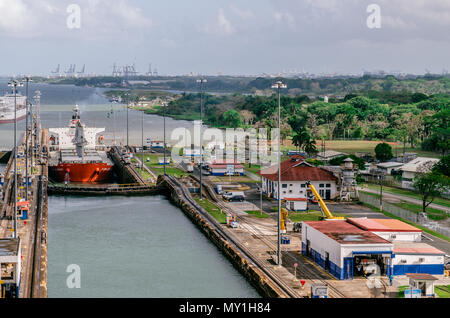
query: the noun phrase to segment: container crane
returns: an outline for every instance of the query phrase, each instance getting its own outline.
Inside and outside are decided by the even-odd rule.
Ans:
[[[318,201],[320,205],[323,216],[325,219],[336,220],[343,220],[346,218],[342,217],[336,217],[332,214],[328,208],[317,190],[312,183],[308,181],[306,184],[311,190],[315,197]]]

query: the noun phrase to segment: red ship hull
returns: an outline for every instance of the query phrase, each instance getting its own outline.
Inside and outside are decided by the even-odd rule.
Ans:
[[[78,163],[61,163],[57,166],[49,167],[49,173],[51,178],[56,182],[65,182],[90,183],[99,183],[106,182],[111,180],[113,176],[113,166],[106,163],[88,163],[84,164]]]

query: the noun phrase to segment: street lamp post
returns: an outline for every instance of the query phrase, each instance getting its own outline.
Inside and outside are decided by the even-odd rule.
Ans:
[[[383,175],[381,172],[378,176],[379,181],[380,185],[380,212],[384,211],[383,210],[383,203],[382,199],[383,191]]]
[[[278,93],[278,125],[279,129],[278,144],[278,198],[278,223],[277,244],[278,252],[277,254],[278,266],[282,266],[281,253],[281,89],[287,88],[287,85],[279,81],[272,85],[272,89],[277,89]]]
[[[127,121],[126,128],[127,126],[126,141],[127,139],[126,146],[128,152],[129,144],[129,107],[130,93],[129,92],[125,93],[125,94],[127,102],[127,106],[126,113]]]
[[[202,179],[203,159],[202,147],[203,141],[203,85],[208,82],[207,81],[206,79],[202,78],[196,81],[200,84],[200,200],[202,200],[202,188],[203,190],[202,183]]]
[[[164,176],[166,176],[166,109],[167,105],[163,103],[163,127],[164,125],[163,129],[164,133],[163,131],[164,137],[163,135],[164,151],[164,163],[163,167],[164,171]]]
[[[26,137],[25,150],[25,157],[26,177],[26,183],[25,187],[26,193],[25,198],[27,202],[28,200],[28,177],[29,179],[28,170],[28,163],[29,143],[29,102],[28,100],[29,96],[28,92],[29,82],[32,81],[30,77],[26,75],[23,79],[24,82],[26,82],[26,126],[25,133]]]
[[[143,174],[144,168],[144,116],[145,112],[143,110],[142,112],[142,137],[141,135],[142,141],[141,139],[142,145],[142,150],[141,148],[142,154],[142,158],[141,169]]]
[[[13,213],[14,229],[14,233],[13,238],[18,238],[17,231],[17,87],[23,87],[23,83],[16,80],[13,80],[7,84],[9,87],[13,87],[14,91],[14,209]]]

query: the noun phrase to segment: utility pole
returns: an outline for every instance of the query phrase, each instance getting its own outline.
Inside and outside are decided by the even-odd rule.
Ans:
[[[202,151],[203,137],[203,85],[208,82],[207,81],[206,79],[202,78],[196,81],[200,84],[200,200],[202,200],[202,183],[203,157]]]
[[[141,164],[142,174],[144,170],[144,116],[145,112],[143,110],[142,112],[142,138],[141,136],[142,140],[141,139],[142,143],[142,150],[141,148],[142,154],[142,162]]]
[[[383,191],[383,176],[382,171],[378,176],[379,181],[380,185],[380,212],[384,211],[383,210],[383,203],[382,199]]]
[[[14,222],[14,233],[13,238],[18,238],[17,227],[17,196],[18,198],[17,191],[17,87],[23,87],[23,83],[16,80],[13,80],[7,84],[9,87],[13,87],[14,91],[14,149],[14,204],[13,218]]]
[[[163,123],[164,129],[163,127],[164,133],[163,131],[164,137],[163,135],[164,149],[164,163],[163,167],[164,171],[164,176],[166,176],[166,109],[167,105],[163,103]]]
[[[29,145],[29,103],[28,99],[29,97],[28,90],[29,86],[29,82],[32,81],[30,77],[26,75],[23,79],[24,82],[26,82],[26,126],[25,133],[26,137],[25,150],[25,156],[26,182],[25,189],[26,193],[25,198],[27,202],[28,200],[28,193],[29,189],[28,186],[29,175],[28,171],[28,167],[29,159],[28,161]]]
[[[127,126],[126,138],[127,142],[126,143],[127,152],[128,151],[129,145],[129,107],[130,93],[129,92],[125,93],[125,94],[127,102],[127,106],[126,113],[127,121],[126,128]]]
[[[278,195],[277,193],[278,199],[278,223],[277,242],[278,266],[282,266],[281,253],[281,89],[287,88],[287,85],[282,83],[283,82],[279,81],[272,85],[272,89],[277,89],[278,93],[278,125],[279,129],[278,144]]]

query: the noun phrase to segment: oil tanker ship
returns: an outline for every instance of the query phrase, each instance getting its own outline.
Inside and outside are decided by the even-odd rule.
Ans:
[[[23,120],[26,116],[26,97],[20,94],[16,94],[16,98],[17,110],[15,115],[14,109],[15,101],[15,97],[13,93],[9,94],[6,94],[0,98],[0,124],[13,123],[16,115],[18,121]]]
[[[103,143],[104,139],[102,134],[106,128],[87,128],[81,121],[78,105],[76,105],[73,111],[73,115],[68,128],[49,128],[50,141],[49,158],[49,176],[53,182],[66,183],[72,182],[79,183],[97,183],[108,182],[113,176],[113,162],[108,158],[106,146]]]

